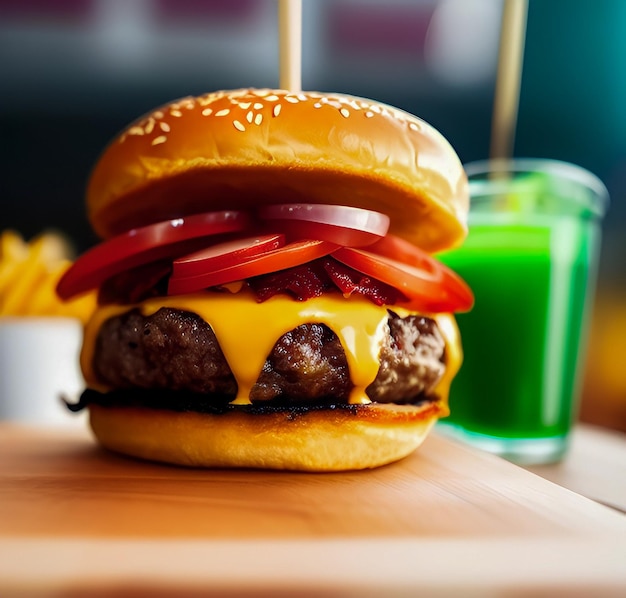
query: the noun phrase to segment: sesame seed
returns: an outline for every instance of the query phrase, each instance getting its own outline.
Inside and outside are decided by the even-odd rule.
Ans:
[[[351,115],[350,114],[349,110],[345,108],[341,108],[340,110],[340,114],[345,118],[347,118]]]
[[[178,110],[171,110],[170,112],[171,116],[178,117],[182,117],[182,112],[181,112]]]
[[[143,135],[144,133],[144,129],[139,126],[133,126],[128,130],[128,134],[131,135]]]
[[[314,108],[321,108],[322,106],[323,105],[319,102],[317,102],[314,104]]]
[[[414,122],[410,122],[409,124],[409,128],[414,131],[418,131],[420,130],[419,126],[415,123]]]
[[[164,132],[168,132],[170,131],[170,127],[168,123],[164,122],[160,122],[159,125],[160,129]]]
[[[150,118],[146,124],[144,129],[146,134],[148,134],[152,133],[153,129],[154,129],[155,123],[154,119]]]
[[[368,110],[368,111],[364,113],[367,118],[371,118],[375,115],[374,114],[372,111]]]
[[[304,94],[298,94],[296,97],[301,101],[307,101],[308,99],[308,97]]]
[[[246,115],[246,120],[249,122],[247,123],[252,123],[253,121],[253,115],[254,117],[253,111],[248,111],[248,113]]]
[[[234,119],[233,124],[237,130],[242,131],[242,132],[245,131],[245,126],[239,121]]]
[[[208,116],[212,114],[213,113],[213,109],[209,108],[204,108],[206,109],[203,109],[201,114],[204,116]]]
[[[263,97],[267,96],[270,92],[270,90],[266,89],[256,89],[258,90],[253,90],[252,95],[259,97]]]
[[[155,111],[153,115],[153,116],[155,119],[159,119],[163,118],[164,114],[162,111]]]
[[[285,96],[285,100],[290,103],[296,104],[299,103],[300,100],[296,97],[292,96]]]
[[[216,118],[217,117],[220,117],[228,115],[230,113],[230,109],[222,109],[215,113]]]
[[[164,135],[162,135],[157,137],[152,141],[151,145],[154,146],[164,143],[167,139],[168,138]]]
[[[276,104],[273,109],[273,116],[276,117],[280,114],[282,106],[282,104]]]
[[[260,125],[263,119],[263,115],[260,113],[258,113],[255,118],[254,121],[256,125]]]
[[[256,102],[253,107],[253,108],[257,110],[261,110],[264,106],[264,104],[259,102]]]
[[[239,107],[245,110],[249,108],[250,107],[252,103],[250,102],[240,102],[239,105]]]
[[[273,94],[268,96],[264,99],[267,101],[274,102],[278,100],[280,98],[276,95]]]

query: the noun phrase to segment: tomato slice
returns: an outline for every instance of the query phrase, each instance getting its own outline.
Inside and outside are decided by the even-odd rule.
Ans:
[[[319,239],[343,246],[354,247],[367,246],[379,240],[385,236],[389,228],[390,221],[387,215],[371,210],[340,205],[314,204],[278,204],[261,207],[258,211],[259,218],[270,222],[276,226],[290,238],[297,239]]]
[[[218,286],[256,276],[297,266],[329,254],[338,249],[336,244],[318,240],[306,240],[291,243],[277,249],[249,257],[243,260],[232,258],[232,262],[227,266],[217,270],[205,272],[196,276],[182,277],[171,277],[169,283],[168,294],[173,295],[191,293],[211,287]]]
[[[434,269],[437,265],[441,265],[438,261],[429,254],[408,241],[393,234],[389,234],[384,237],[368,248],[369,251],[417,267],[421,267]]]
[[[178,278],[192,277],[227,268],[232,264],[272,250],[276,250],[285,245],[285,237],[281,234],[268,235],[235,239],[214,245],[177,259],[173,263],[173,277]]]
[[[106,280],[115,275],[138,266],[162,259],[180,256],[199,249],[206,244],[206,238],[222,234],[244,231],[252,227],[251,217],[246,211],[215,211],[161,222],[132,230],[99,244],[79,257],[60,280],[57,287],[57,294],[64,300],[99,286]]]
[[[454,272],[423,251],[402,239],[389,235],[383,242],[372,245],[367,250],[347,247],[340,248],[332,254],[334,258],[352,268],[392,286],[402,292],[409,300],[406,306],[432,313],[444,313],[470,310],[474,302],[473,293],[466,283]]]

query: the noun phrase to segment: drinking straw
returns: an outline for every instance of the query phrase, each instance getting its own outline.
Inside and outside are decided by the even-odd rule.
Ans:
[[[301,91],[301,74],[302,0],[279,0],[279,79],[281,88],[296,92]]]
[[[510,158],[513,153],[523,61],[528,5],[528,0],[505,0],[503,8],[493,112],[492,117],[492,125],[490,155],[492,159]]]

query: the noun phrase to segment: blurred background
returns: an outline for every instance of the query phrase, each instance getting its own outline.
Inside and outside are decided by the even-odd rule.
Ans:
[[[14,228],[27,239],[51,227],[67,234],[80,252],[96,241],[84,216],[83,193],[88,172],[106,143],[127,123],[154,107],[177,97],[225,88],[278,86],[277,0],[0,0],[0,202],[0,229]],[[582,419],[626,431],[626,236],[626,83],[626,2],[622,0],[530,0],[515,155],[560,159],[578,164],[597,174],[609,188],[612,202],[605,224],[599,280],[583,394]],[[502,0],[303,0],[303,88],[344,92],[378,99],[417,114],[442,131],[465,162],[488,157]]]

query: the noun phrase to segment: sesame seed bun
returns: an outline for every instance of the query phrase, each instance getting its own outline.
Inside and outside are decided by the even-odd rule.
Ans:
[[[143,408],[90,406],[90,424],[96,437],[104,447],[120,453],[149,460],[194,467],[258,468],[303,471],[337,471],[372,468],[396,461],[413,452],[423,441],[445,407],[438,403],[428,403],[421,406],[374,404],[343,409],[285,410],[261,415],[235,411],[219,415],[191,412],[173,412]]]
[[[131,124],[106,148],[91,176],[87,192],[88,215],[95,231],[104,238],[161,220],[204,211],[255,207],[264,202],[334,203],[382,211],[391,217],[390,231],[427,250],[435,251],[459,244],[465,236],[468,205],[467,180],[460,161],[451,146],[433,127],[406,112],[366,99],[344,95],[262,89],[241,89],[185,98],[159,108]]]

